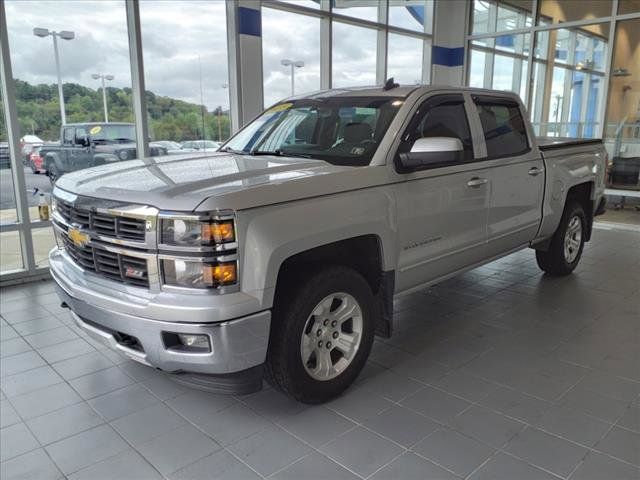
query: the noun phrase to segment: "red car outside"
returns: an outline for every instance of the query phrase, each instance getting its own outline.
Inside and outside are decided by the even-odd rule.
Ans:
[[[40,149],[36,147],[29,157],[29,165],[33,173],[46,173],[43,163],[43,159],[39,153]]]

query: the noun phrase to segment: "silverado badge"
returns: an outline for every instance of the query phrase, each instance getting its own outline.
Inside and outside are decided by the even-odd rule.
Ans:
[[[90,239],[89,235],[80,231],[77,227],[70,227],[68,230],[68,238],[72,241],[74,245],[81,248],[87,245]]]

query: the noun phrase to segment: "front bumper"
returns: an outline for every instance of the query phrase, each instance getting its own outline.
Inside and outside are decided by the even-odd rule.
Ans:
[[[55,249],[50,254],[51,275],[56,282],[58,295],[68,306],[76,323],[91,336],[138,362],[172,373],[187,372],[202,374],[228,374],[247,370],[264,363],[268,344],[271,311],[266,310],[219,322],[193,321],[204,318],[219,318],[220,313],[212,304],[208,310],[199,307],[194,313],[190,304],[194,296],[187,294],[175,299],[177,303],[170,308],[174,320],[168,321],[163,318],[155,318],[139,315],[141,305],[125,297],[114,284],[112,292],[105,290],[100,282],[92,289],[92,282],[84,278],[72,278],[68,268],[76,267],[70,260],[65,259],[62,251]],[[205,353],[188,353],[174,350],[164,344],[162,332],[204,334],[209,336],[212,351]],[[134,337],[138,342],[133,349],[128,342],[121,341],[123,337]],[[147,312],[157,310],[157,304],[152,310],[141,309]],[[182,309],[182,317],[176,310]],[[220,300],[227,295],[219,295]]]

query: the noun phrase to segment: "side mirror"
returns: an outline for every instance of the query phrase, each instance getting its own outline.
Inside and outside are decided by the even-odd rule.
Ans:
[[[83,136],[76,137],[76,144],[86,147],[90,146],[90,140],[88,136],[85,135]]]
[[[428,137],[417,139],[412,146],[410,152],[400,153],[399,156],[401,167],[406,171],[434,168],[451,165],[461,162],[463,158],[463,152],[464,148],[460,139],[452,137]]]

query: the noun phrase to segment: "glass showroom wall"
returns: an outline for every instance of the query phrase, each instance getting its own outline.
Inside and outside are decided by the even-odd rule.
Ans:
[[[632,81],[639,65],[637,32],[640,15],[640,2],[629,0],[586,0],[578,2],[571,0],[474,0],[469,26],[467,65],[468,85],[513,91],[519,94],[528,109],[536,134],[543,136],[592,138],[603,137],[610,156],[625,160],[628,166],[637,161],[640,154],[634,150],[638,134],[634,127],[638,117],[637,82]],[[637,184],[638,167],[634,167]]]
[[[288,96],[323,89],[381,84],[386,78],[393,77],[401,84],[429,83],[431,63],[430,59],[433,22],[433,0],[264,0],[262,5],[264,102],[266,106]]]
[[[317,17],[267,8],[262,8],[262,37],[264,96],[264,106],[267,107],[282,99],[295,94],[320,90],[320,29],[321,19]]]
[[[48,252],[56,244],[48,211],[38,206],[49,203],[53,180],[69,172],[106,163],[136,158],[141,150],[135,139],[147,138],[150,155],[169,159],[171,155],[186,153],[193,155],[203,150],[212,150],[230,136],[226,7],[224,2],[142,0],[134,4],[123,0],[10,0],[3,2],[2,51],[10,62],[6,79],[16,114],[14,124],[19,140],[15,161],[9,158],[10,145],[4,116],[7,110],[3,104],[0,119],[0,202],[1,282],[46,275]],[[146,83],[144,99],[135,93],[132,71],[139,56],[145,61],[141,77]],[[134,106],[136,102],[145,108],[148,135],[140,137]],[[132,47],[131,39],[137,37],[142,48]],[[184,147],[180,142],[192,142]]]
[[[197,0],[176,0],[166,1],[144,0],[139,3],[142,38],[149,135],[152,141],[150,146],[152,154],[169,155],[196,150],[204,152],[217,148],[230,134],[226,14],[225,2],[205,2]],[[181,150],[182,142],[187,146]]]
[[[12,220],[23,238],[18,239],[16,233],[3,232],[2,251],[2,269],[9,273],[16,270],[44,271],[48,265],[48,252],[56,244],[47,208],[38,208],[49,203],[53,179],[82,165],[91,166],[95,158],[89,146],[80,146],[80,140],[92,134],[103,143],[128,144],[135,153],[135,141],[131,95],[131,79],[125,9],[124,1],[46,1],[23,0],[5,2],[8,44],[10,54],[19,136],[19,149],[16,153],[20,178],[19,183],[2,169],[0,218],[5,231]],[[24,209],[16,205],[17,197],[24,198]],[[91,17],[100,21],[87,22],[87,12],[91,12]],[[107,113],[113,127],[105,127]],[[105,94],[101,91],[102,81],[107,87]]]
[[[0,90],[0,105],[2,109],[0,113],[0,229],[0,274],[6,274],[22,270],[24,266],[22,256],[21,241],[15,195],[13,176],[10,159],[6,124],[4,117],[4,105],[2,93]]]
[[[604,139],[612,164],[609,181],[612,187],[618,189],[633,189],[640,190],[640,36],[640,18],[620,20],[616,24],[615,41],[613,49],[612,62],[608,95],[607,112]]]

